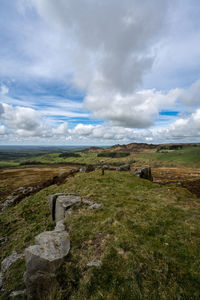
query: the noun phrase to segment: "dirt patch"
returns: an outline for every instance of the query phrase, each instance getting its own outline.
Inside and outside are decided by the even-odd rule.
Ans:
[[[180,187],[181,186],[187,189],[198,197],[200,197],[200,170],[198,169],[178,168],[152,168],[153,181],[156,183],[163,184],[176,183],[180,183]]]
[[[76,167],[75,165],[73,166],[64,166],[54,165],[54,166],[24,167],[20,168],[6,169],[1,169],[0,172],[0,202],[4,200],[7,196],[11,194],[16,190],[21,187],[34,186],[41,185],[41,183],[46,182],[51,179],[55,176],[62,172],[68,172]]]
[[[154,182],[159,183],[175,183],[180,182],[193,181],[199,179],[200,179],[200,171],[199,169],[179,168],[169,168],[163,167],[161,168],[152,168],[152,174],[153,176]]]
[[[182,183],[182,185],[183,187],[188,189],[191,193],[195,194],[196,196],[200,198],[200,179],[198,180],[193,181],[189,181]]]

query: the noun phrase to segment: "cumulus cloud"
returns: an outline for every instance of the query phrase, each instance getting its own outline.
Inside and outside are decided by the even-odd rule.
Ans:
[[[1,95],[5,95],[8,94],[9,90],[7,86],[5,85],[1,85],[0,89],[0,93]]]
[[[57,128],[53,128],[52,130],[52,134],[55,135],[62,135],[60,136],[65,135],[68,133],[67,124],[65,121],[64,123],[60,124]]]
[[[7,125],[10,130],[15,132],[17,135],[24,136],[42,136],[47,135],[48,129],[48,128],[39,112],[33,109],[25,107],[19,107],[21,106],[16,107],[3,103],[0,107],[2,107],[3,111],[0,116],[2,122],[3,122]]]
[[[185,104],[190,105],[190,106],[195,105],[200,103],[200,80],[198,80],[194,82],[188,89],[184,90],[180,96],[182,100]]]
[[[180,139],[195,138],[199,138],[200,136],[200,108],[197,109],[197,110],[188,117],[184,118],[180,118],[177,120],[167,128],[161,130],[157,132],[157,135],[162,135],[162,138],[172,139],[173,140]]]
[[[32,4],[37,10],[39,14],[63,39],[63,46],[69,44],[62,62],[65,63],[66,57],[70,58],[72,63],[72,75],[75,85],[85,89],[86,96],[85,103],[87,109],[91,110],[95,117],[110,120],[112,124],[139,128],[146,127],[152,124],[152,115],[157,114],[159,108],[155,106],[155,101],[150,101],[149,90],[145,98],[144,92],[136,93],[135,91],[141,83],[143,77],[151,68],[155,58],[155,47],[162,35],[168,8],[167,2],[156,0],[146,1],[142,2],[138,0],[125,0],[95,1],[84,0],[72,1],[32,0]],[[156,93],[155,97],[159,97]]]
[[[126,96],[122,96],[121,94],[106,93],[102,90],[95,89],[92,93],[86,97],[85,102],[87,108],[93,111],[93,116],[102,119],[111,121],[111,124],[120,126],[136,128],[143,128],[148,127],[153,124],[156,116],[158,116],[159,110],[166,108],[172,105],[177,99],[181,92],[181,90],[177,89],[172,90],[167,93],[164,93],[160,91],[153,90],[143,90]]]
[[[41,16],[63,36],[63,40],[66,40],[73,47],[73,59],[75,75],[74,80],[78,85],[85,86],[92,84],[92,81],[99,85],[109,89],[113,88],[117,91],[124,93],[132,91],[141,81],[143,75],[152,65],[154,58],[152,49],[160,36],[168,7],[167,2],[156,0],[147,1],[131,0],[119,1],[121,0],[100,1],[80,0],[74,1],[32,0],[33,5]]]
[[[6,129],[4,125],[0,125],[0,135],[5,135],[6,133]]]

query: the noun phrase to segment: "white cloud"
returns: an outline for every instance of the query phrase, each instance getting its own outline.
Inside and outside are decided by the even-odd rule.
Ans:
[[[52,130],[52,134],[55,135],[62,135],[60,136],[65,135],[68,133],[67,124],[65,121],[64,123],[60,124],[57,128],[53,128]]]
[[[0,117],[1,117],[2,122],[3,122],[7,125],[10,130],[20,136],[44,136],[48,135],[48,130],[49,130],[42,116],[39,112],[27,107],[14,107],[10,105],[4,103],[0,105],[3,107],[3,112]]]
[[[1,95],[5,95],[8,94],[9,90],[7,86],[5,85],[1,85],[0,89],[0,93]]]
[[[0,125],[0,135],[5,135],[6,133],[6,129],[4,125]]]
[[[198,104],[199,106],[200,102],[200,80],[198,80],[192,84],[187,90],[183,90],[182,94],[180,96],[183,102],[188,105],[190,106]]]
[[[136,128],[143,128],[148,127],[153,124],[155,119],[158,115],[160,109],[166,109],[174,104],[181,92],[181,90],[177,89],[172,90],[167,93],[164,93],[160,91],[152,90],[145,90],[133,93],[129,95],[123,96],[121,94],[109,93],[105,93],[103,89],[96,88],[86,97],[85,102],[86,107],[92,111],[94,117],[102,119],[111,121],[112,126],[113,125]]]
[[[143,75],[150,69],[154,60],[154,53],[153,49],[161,36],[167,13],[168,3],[163,1],[154,0],[142,2],[137,0],[121,0],[99,1],[80,0],[74,1],[32,0],[32,4],[37,10],[41,17],[50,25],[53,33],[54,29],[58,33],[50,38],[44,40],[48,42],[47,53],[43,59],[45,68],[42,67],[42,59],[37,67],[51,74],[47,62],[52,62],[47,58],[51,57],[55,71],[59,70],[58,74],[62,74],[68,63],[69,74],[72,69],[74,81],[78,86],[86,88],[96,85],[108,90],[113,89],[118,92],[125,94],[131,92],[141,83]],[[56,63],[55,59],[52,54],[56,52],[55,45],[59,45],[59,55],[55,56],[60,57]],[[61,53],[61,49],[65,50]]]

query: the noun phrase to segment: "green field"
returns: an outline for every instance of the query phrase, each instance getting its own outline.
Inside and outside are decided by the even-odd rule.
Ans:
[[[172,166],[182,166],[189,167],[200,168],[200,146],[196,147],[185,147],[180,150],[164,150],[160,152],[156,152],[156,150],[149,150],[148,152],[140,153],[130,153],[130,155],[126,157],[118,157],[114,158],[110,157],[98,157],[98,153],[92,152],[87,153],[81,152],[77,152],[81,157],[59,157],[61,153],[50,153],[39,155],[30,155],[28,158],[23,156],[23,157],[16,159],[6,159],[0,161],[0,167],[18,166],[22,163],[29,161],[39,162],[45,164],[70,163],[96,164],[105,163],[105,164],[120,163],[128,163],[136,159],[140,164],[147,164],[152,166],[157,165],[169,167]]]
[[[65,184],[59,186],[52,186],[24,199],[14,207],[7,209],[0,219],[0,224],[2,237],[9,237],[9,241],[2,245],[0,250],[2,259],[10,254],[15,250],[22,251],[34,242],[34,237],[43,231],[52,229],[54,225],[51,220],[47,200],[48,195],[59,192],[75,193],[102,205],[102,209],[90,211],[83,205],[75,208],[70,218],[66,222],[72,245],[69,256],[60,271],[59,278],[61,289],[62,299],[146,299],[200,299],[200,272],[199,268],[200,262],[200,223],[200,201],[187,190],[173,186],[163,186],[138,178],[129,172],[120,172],[106,171],[104,177],[99,170],[88,174],[80,173],[74,177],[68,178]],[[1,299],[7,299],[10,291],[24,289],[23,276],[25,269],[24,259],[21,259],[11,267],[6,276],[4,287],[5,291],[1,294]],[[87,262],[100,260],[102,264],[99,268],[86,268]]]

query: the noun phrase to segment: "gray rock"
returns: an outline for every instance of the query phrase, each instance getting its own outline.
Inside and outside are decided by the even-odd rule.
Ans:
[[[82,203],[84,204],[91,205],[94,203],[91,201],[86,199],[82,199]]]
[[[25,256],[23,255],[25,254],[18,254],[15,250],[11,255],[4,259],[1,264],[1,271],[4,276],[5,274],[12,264],[16,262],[19,259]]]
[[[36,245],[29,247],[25,249],[25,254],[27,273],[32,275],[36,272],[41,271],[39,272],[55,273],[62,263],[64,259],[67,255],[70,249],[70,241],[67,232],[63,231],[50,231],[48,232],[44,232],[38,235],[35,239]]]
[[[64,221],[62,220],[60,221],[58,221],[54,230],[55,231],[64,231],[65,229]]]
[[[55,213],[55,218],[56,224],[59,221],[64,219],[65,218],[65,214],[66,210],[67,210],[71,207],[76,204],[81,203],[81,198],[80,196],[70,195],[71,194],[67,195],[58,196],[56,200]]]
[[[91,205],[88,207],[89,210],[101,208],[102,206],[102,204],[99,204],[95,203]]]
[[[16,262],[19,259],[25,256],[23,255],[25,254],[18,254],[15,250],[12,254],[4,259],[1,264],[0,283],[0,289],[2,288],[3,284],[3,280],[6,273],[12,264]]]
[[[130,164],[124,164],[126,165],[122,165],[116,168],[117,171],[130,171]]]
[[[11,298],[13,298],[17,297],[19,299],[18,297],[20,296],[20,298],[21,296],[23,300],[23,296],[27,295],[26,294],[26,290],[18,290],[20,291],[16,291],[10,292],[12,293],[8,296]]]
[[[88,262],[87,267],[100,267],[101,265],[101,261],[93,261],[89,263]]]
[[[26,286],[26,292],[27,298],[25,299],[32,300],[60,299],[59,294],[60,287],[55,274],[49,273],[41,273],[39,272],[32,275],[28,274],[27,275],[27,271],[24,276],[24,278]]]
[[[138,169],[134,169],[133,171],[134,175],[138,176],[138,177],[152,181],[153,181],[153,178],[151,173],[151,169],[150,167],[146,167],[144,168]]]
[[[76,204],[81,202],[81,197],[76,195],[63,193],[58,193],[60,194],[56,194],[49,196],[48,201],[49,199],[49,205],[53,221],[56,221],[56,223],[59,221],[64,219],[66,215],[66,211],[72,206]]]
[[[25,251],[26,265],[26,272],[24,278],[27,291],[27,299],[57,299],[59,289],[59,285],[56,277],[56,273],[59,268],[63,262],[65,258],[69,252],[70,248],[70,241],[67,232],[63,231],[55,230],[56,231],[44,232],[38,235],[35,239],[36,245],[28,247]],[[58,222],[57,229],[62,229],[62,222]]]

